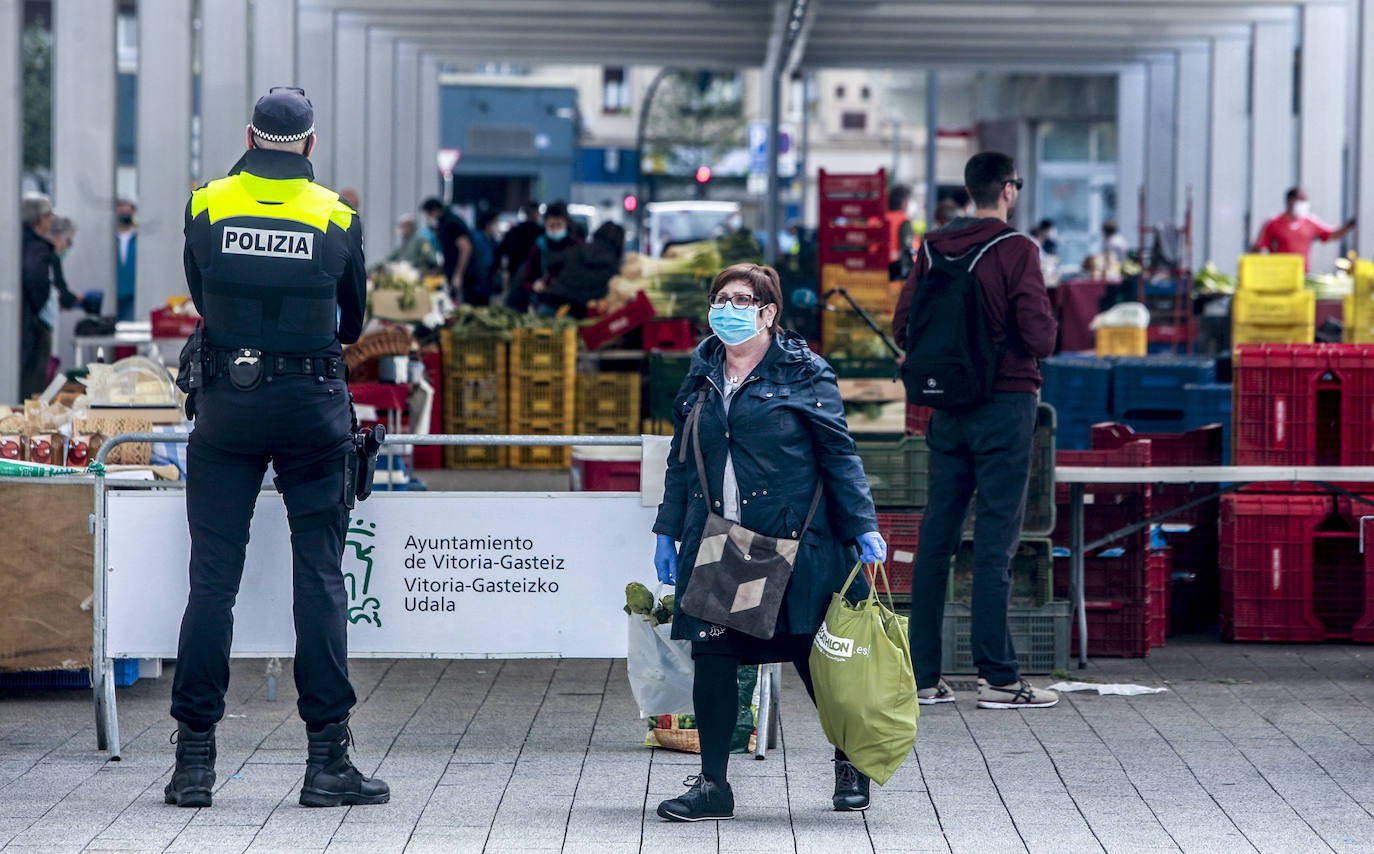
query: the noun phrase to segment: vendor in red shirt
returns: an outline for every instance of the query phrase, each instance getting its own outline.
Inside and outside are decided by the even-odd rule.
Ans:
[[[1302,255],[1306,269],[1310,266],[1310,249],[1314,239],[1325,242],[1334,239],[1338,241],[1354,228],[1357,221],[1353,218],[1339,228],[1333,228],[1311,215],[1309,198],[1302,188],[1296,187],[1289,190],[1286,195],[1286,211],[1265,223],[1251,251]]]

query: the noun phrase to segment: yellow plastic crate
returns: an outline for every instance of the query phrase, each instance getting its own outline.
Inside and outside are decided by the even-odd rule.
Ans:
[[[1253,343],[1312,343],[1315,339],[1315,327],[1312,322],[1287,325],[1234,324],[1232,335],[1232,344]]]
[[[1374,343],[1374,294],[1363,296],[1355,294],[1345,296],[1343,308],[1344,341],[1348,343]]]
[[[571,446],[514,446],[509,449],[509,464],[512,469],[555,469],[571,467]],[[571,433],[571,422],[561,422],[550,419],[512,419],[509,432],[514,435],[566,435]]]
[[[826,264],[821,269],[821,289],[823,294],[835,288],[842,288],[859,304],[872,313],[877,310],[890,315],[894,310],[903,283],[890,281],[888,273],[884,271],[851,271],[839,264]],[[847,310],[847,305],[841,296],[836,295],[830,299],[830,303]]]
[[[1261,292],[1280,293],[1302,290],[1305,277],[1305,264],[1302,256],[1294,254],[1248,254],[1240,257],[1239,264],[1238,289]]]
[[[1374,300],[1374,261],[1367,259],[1357,259],[1354,264],[1353,279],[1354,277],[1353,295],[1358,298],[1366,300]]]
[[[599,434],[636,435],[641,419],[641,375],[637,373],[606,373],[581,373],[577,375],[576,433],[590,435]]]
[[[1146,356],[1148,351],[1148,333],[1146,329],[1134,327],[1100,327],[1095,332],[1095,349],[1097,357],[1116,356]]]
[[[557,329],[549,328],[516,329],[511,340],[509,363],[512,376],[539,376],[546,379],[564,375],[570,376],[574,373],[577,353],[577,330],[570,326]]]
[[[1310,324],[1314,322],[1316,302],[1314,292],[1303,290],[1292,293],[1249,292],[1241,289],[1234,294],[1232,309],[1234,323],[1241,325],[1283,325]]]
[[[839,351],[850,357],[881,357],[889,353],[878,336],[848,304],[836,305],[834,311],[822,311],[821,316],[821,337],[824,353],[828,355]],[[879,328],[890,334],[892,321],[892,312],[865,309]],[[857,346],[863,350],[859,353],[852,352]]]
[[[505,338],[498,335],[478,335],[458,333],[451,329],[445,329],[441,337],[441,347],[445,376],[449,378],[460,375],[467,376],[505,376],[509,344]]]
[[[445,467],[449,469],[469,470],[478,469],[499,469],[508,467],[508,448],[499,446],[445,446],[444,451]]]

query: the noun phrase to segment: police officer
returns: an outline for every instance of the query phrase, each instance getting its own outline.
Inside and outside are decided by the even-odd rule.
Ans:
[[[360,217],[335,193],[315,183],[309,156],[315,145],[312,105],[301,89],[277,87],[257,101],[247,133],[247,151],[226,177],[193,192],[186,211],[184,265],[190,292],[204,319],[205,349],[198,357],[205,381],[187,403],[196,421],[188,449],[187,504],[191,540],[190,593],[181,628],[171,713],[178,722],[175,772],[165,791],[166,803],[208,808],[215,779],[215,726],[225,712],[234,601],[239,588],[254,507],[269,461],[287,510],[292,546],[298,712],[307,725],[308,763],[299,803],[309,806],[378,804],[389,801],[389,786],[361,774],[350,762],[348,716],[357,699],[347,675],[346,596],[340,561],[355,487],[352,418],[340,343],[358,339],[365,314],[365,271]]]

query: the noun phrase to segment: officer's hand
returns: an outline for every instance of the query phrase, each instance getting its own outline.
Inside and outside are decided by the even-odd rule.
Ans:
[[[670,535],[658,534],[654,562],[658,580],[664,584],[675,584],[676,580],[677,554],[676,542]]]
[[[540,279],[535,281],[532,285],[532,290],[536,293],[540,293],[544,292],[546,286],[545,285],[544,280]]]
[[[887,556],[887,546],[881,535],[876,532],[868,532],[859,535],[857,539],[861,550],[860,560],[864,563],[875,563],[885,561]]]

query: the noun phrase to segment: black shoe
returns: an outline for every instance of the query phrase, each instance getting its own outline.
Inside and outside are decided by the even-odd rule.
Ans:
[[[703,776],[691,776],[683,782],[691,788],[683,796],[661,802],[656,812],[660,818],[676,822],[693,822],[705,820],[728,820],[734,817],[734,800],[731,786],[725,782],[718,783]]]
[[[870,807],[870,780],[849,761],[835,759],[835,788],[832,800],[835,811],[864,811]]]
[[[305,779],[299,801],[302,806],[321,807],[383,804],[389,801],[390,787],[379,779],[365,777],[350,761],[347,750],[353,739],[346,721],[327,725],[318,731],[307,730],[308,740],[308,758]]]
[[[169,740],[176,745],[176,763],[172,778],[164,789],[164,803],[186,807],[202,808],[212,806],[212,792],[216,779],[214,768],[216,750],[213,725],[205,732],[198,732],[185,722],[179,722],[177,730]]]

